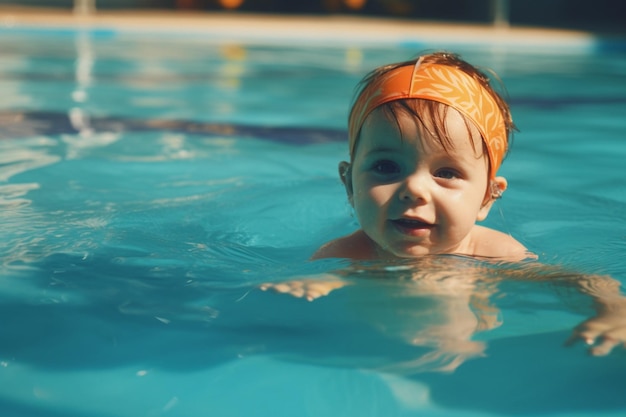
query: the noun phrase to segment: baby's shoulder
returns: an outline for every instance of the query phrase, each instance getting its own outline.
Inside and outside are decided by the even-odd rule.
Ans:
[[[349,235],[335,239],[323,245],[313,254],[312,259],[335,258],[358,259],[371,259],[374,255],[375,250],[370,240],[361,229]]]
[[[536,258],[536,255],[528,251],[528,249],[517,240],[510,235],[496,230],[481,226],[476,225],[473,234],[474,248],[475,256],[499,258],[513,261],[517,261]]]

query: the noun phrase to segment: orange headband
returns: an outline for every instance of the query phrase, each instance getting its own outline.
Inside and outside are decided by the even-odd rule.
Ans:
[[[420,60],[413,66],[405,66],[394,69],[369,85],[362,91],[351,112],[349,124],[349,135],[350,153],[353,154],[359,132],[365,119],[375,108],[392,101],[412,98],[432,100],[452,107],[471,120],[479,131],[487,148],[490,164],[489,178],[493,179],[502,162],[507,149],[507,135],[504,119],[495,99],[479,82],[463,71],[447,65],[424,63]]]

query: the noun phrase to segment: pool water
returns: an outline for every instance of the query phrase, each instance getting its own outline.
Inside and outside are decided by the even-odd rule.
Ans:
[[[575,325],[594,315],[591,299],[571,286],[534,279],[491,279],[504,276],[533,277],[524,265],[487,265],[478,260],[449,257],[425,260],[415,265],[351,265],[342,260],[307,261],[322,243],[355,230],[357,226],[336,173],[338,161],[347,158],[346,115],[355,84],[371,67],[405,59],[442,45],[414,42],[391,45],[284,46],[119,32],[5,29],[0,35],[0,201],[2,220],[0,235],[0,416],[451,416],[623,416],[626,412],[626,350],[619,347],[607,357],[591,357],[582,344],[563,346]],[[620,48],[515,49],[443,44],[471,62],[497,70],[507,87],[518,132],[501,172],[509,181],[509,189],[484,224],[514,235],[547,264],[582,274],[602,274],[626,285],[626,182],[623,163],[626,158],[626,56]],[[320,276],[334,271],[350,278],[350,284],[312,302],[258,288],[262,283]]]

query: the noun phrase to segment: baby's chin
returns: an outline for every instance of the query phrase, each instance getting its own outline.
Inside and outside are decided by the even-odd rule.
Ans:
[[[431,242],[422,242],[417,243],[405,242],[398,242],[394,244],[388,244],[384,245],[376,244],[379,259],[384,260],[406,260],[429,256],[447,255],[472,256],[472,254],[467,252],[464,248],[463,241],[455,245],[449,245],[443,246],[434,244]]]
[[[392,260],[396,259],[407,260],[427,256],[447,254],[444,252],[427,246],[417,245],[405,246],[387,246],[385,247],[379,246],[378,254],[381,259]]]

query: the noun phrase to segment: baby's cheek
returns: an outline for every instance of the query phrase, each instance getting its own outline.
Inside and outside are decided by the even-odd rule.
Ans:
[[[379,195],[371,193],[366,193],[368,194],[363,195],[361,199],[361,207],[365,214],[371,217],[375,217],[376,213],[380,211],[382,204],[382,200]]]
[[[373,222],[377,218],[380,208],[376,200],[370,194],[364,193],[366,194],[362,194],[355,199],[355,203],[354,208],[356,215],[361,225],[364,226]]]
[[[393,188],[388,185],[379,185],[377,186],[367,187],[364,192],[364,196],[366,195],[368,199],[376,203],[377,205],[381,205],[388,201],[390,197],[393,193]]]

